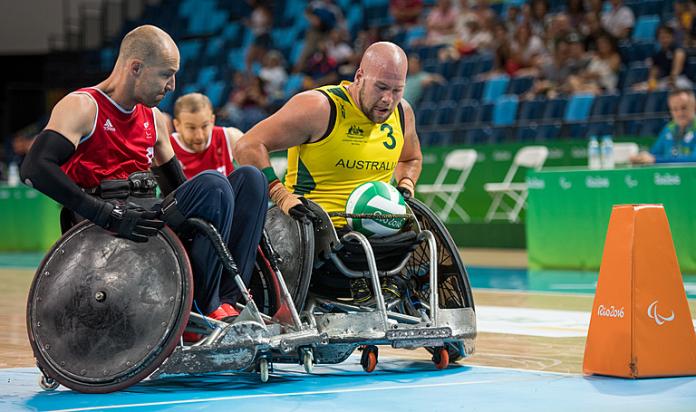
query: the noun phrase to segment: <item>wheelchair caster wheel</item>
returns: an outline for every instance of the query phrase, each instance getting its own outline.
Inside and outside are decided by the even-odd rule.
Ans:
[[[313,352],[309,349],[304,351],[303,358],[303,363],[304,369],[306,373],[311,374],[313,370],[314,362]]]
[[[58,388],[59,384],[57,381],[52,378],[48,377],[44,375],[41,375],[39,379],[39,384],[42,389],[46,391],[52,391]]]
[[[374,371],[378,362],[378,347],[371,345],[367,345],[362,347],[361,365],[364,371],[370,373]]]
[[[269,379],[269,364],[267,359],[262,357],[259,361],[258,365],[258,369],[260,374],[260,378],[261,382],[267,382]]]
[[[449,364],[449,353],[446,347],[441,347],[435,349],[433,353],[432,361],[433,361],[437,369],[446,369]]]

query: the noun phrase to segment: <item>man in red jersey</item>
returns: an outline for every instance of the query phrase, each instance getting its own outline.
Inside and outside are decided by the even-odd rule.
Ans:
[[[228,177],[216,172],[205,172],[187,181],[171,146],[164,117],[155,107],[175,86],[175,75],[179,68],[179,50],[169,35],[157,27],[146,25],[134,29],[124,37],[114,69],[108,78],[95,86],[81,89],[67,95],[54,106],[46,128],[37,137],[21,168],[22,181],[44,193],[63,205],[77,217],[87,219],[118,236],[141,242],[156,234],[165,222],[176,230],[187,217],[199,217],[213,224],[226,242],[244,280],[249,281],[264,222],[267,203],[267,187],[264,176],[254,167],[239,168]],[[218,320],[237,315],[234,305],[240,295],[231,275],[223,272],[221,262],[208,239],[198,234],[188,247],[194,274],[194,301],[203,313]],[[150,198],[148,202],[132,203],[134,188],[152,187],[145,177],[138,185],[128,183],[134,175],[141,176],[151,168],[155,173],[165,199]]]
[[[212,105],[207,96],[199,93],[189,93],[178,98],[174,106],[174,117],[173,122],[176,132],[171,135],[170,140],[172,147],[183,168],[185,175],[190,178],[205,170],[216,170],[224,175],[231,173],[234,169],[231,149],[234,144],[242,135],[241,130],[231,127],[223,128],[215,125],[215,118]]]

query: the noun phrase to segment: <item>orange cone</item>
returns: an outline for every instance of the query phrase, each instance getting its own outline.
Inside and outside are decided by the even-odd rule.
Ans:
[[[583,372],[587,374],[598,374],[630,378],[687,375],[696,375],[696,336],[689,309],[667,219],[662,205],[620,205],[613,208],[608,228],[584,355]]]

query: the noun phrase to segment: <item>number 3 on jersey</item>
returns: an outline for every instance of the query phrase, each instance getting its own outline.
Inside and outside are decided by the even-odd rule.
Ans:
[[[382,124],[381,128],[380,126],[380,131],[388,130],[387,135],[387,136],[390,140],[389,142],[385,141],[384,140],[383,144],[387,149],[394,149],[396,146],[396,140],[394,136],[393,135],[393,129],[391,125],[387,124]]]

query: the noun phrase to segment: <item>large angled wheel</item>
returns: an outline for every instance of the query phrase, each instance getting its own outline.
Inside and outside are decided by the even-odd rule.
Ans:
[[[117,237],[88,222],[82,222],[71,229],[55,244],[38,268],[30,290],[27,307],[27,326],[30,342],[39,367],[51,378],[69,388],[86,393],[107,393],[131,386],[151,374],[169,355],[175,347],[187,323],[193,296],[193,284],[190,264],[183,246],[171,230],[166,228],[145,243],[137,243]]]
[[[279,260],[278,265],[288,289],[298,311],[303,309],[309,287],[313,265],[314,241],[313,228],[310,222],[299,221],[284,214],[278,207],[274,206],[268,210],[265,225],[265,229]]]
[[[432,232],[435,238],[437,246],[437,255],[439,306],[446,309],[455,308],[474,308],[474,301],[468,275],[456,245],[446,228],[437,215],[421,202],[412,198],[407,201],[415,215],[422,230],[428,230]],[[430,255],[427,242],[423,243],[415,250],[404,269],[406,276],[412,283],[411,288],[422,302],[429,302],[429,269]],[[454,344],[446,344],[450,361],[455,361],[462,357],[460,348]],[[417,316],[417,311],[413,308],[406,307],[407,311]],[[432,348],[427,348],[432,353]]]

